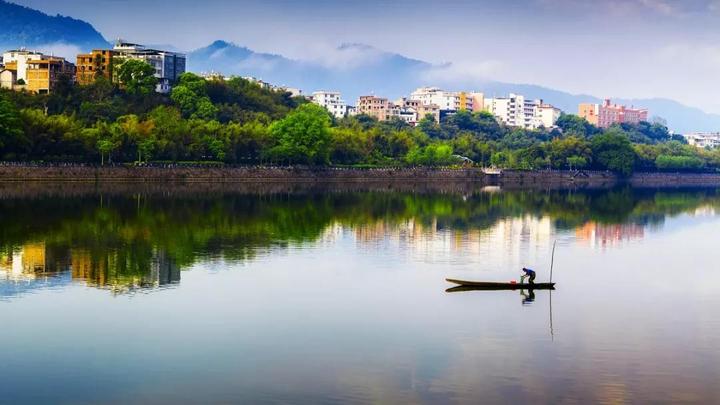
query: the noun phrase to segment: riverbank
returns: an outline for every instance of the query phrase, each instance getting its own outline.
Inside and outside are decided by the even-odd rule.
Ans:
[[[9,183],[47,182],[74,183],[169,183],[186,184],[287,183],[299,184],[312,183],[368,183],[391,184],[446,183],[454,184],[467,183],[508,188],[546,188],[581,187],[604,188],[622,184],[629,184],[635,187],[671,187],[720,186],[720,174],[700,173],[637,173],[628,179],[623,179],[610,172],[600,171],[525,171],[507,170],[496,173],[487,173],[477,168],[347,168],[330,167],[326,168],[255,166],[237,167],[208,167],[186,166],[159,167],[109,166],[102,167],[73,165],[34,166],[30,165],[0,165],[0,182]]]

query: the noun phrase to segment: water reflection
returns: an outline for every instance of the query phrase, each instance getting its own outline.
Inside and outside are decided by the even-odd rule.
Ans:
[[[6,254],[0,256],[0,297],[14,296],[37,289],[58,287],[74,281],[90,286],[109,290],[114,294],[128,293],[143,289],[150,289],[169,286],[180,282],[180,269],[164,250],[152,249],[149,253],[130,249],[117,250],[91,251],[85,248],[71,248],[66,245],[57,245],[52,242],[25,243],[18,248],[6,248]]]
[[[116,194],[93,193],[69,198],[7,198],[0,200],[3,227],[0,231],[0,295],[12,296],[34,288],[53,288],[75,282],[119,294],[174,285],[180,282],[181,270],[200,262],[219,259],[228,263],[253,261],[257,256],[293,246],[334,243],[350,234],[358,248],[373,252],[384,249],[398,250],[420,261],[460,262],[470,257],[505,268],[516,268],[536,263],[546,256],[547,247],[558,234],[570,232],[576,239],[596,248],[644,238],[648,227],[661,227],[666,217],[679,214],[708,215],[720,206],[720,197],[716,189],[665,191],[624,189],[612,190],[566,191],[487,192],[481,189],[456,193],[309,191],[289,193],[191,193],[178,196],[152,193]]]

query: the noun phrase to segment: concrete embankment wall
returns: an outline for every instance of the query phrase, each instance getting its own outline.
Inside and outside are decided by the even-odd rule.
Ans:
[[[635,173],[628,181],[633,187],[701,187],[716,186],[720,187],[720,174],[710,173]]]
[[[504,188],[531,188],[584,187],[603,188],[615,186],[619,181],[617,176],[610,172],[598,171],[558,171],[554,170],[532,171],[523,171],[505,170],[496,179],[497,184]]]
[[[426,168],[380,168],[366,169],[344,168],[270,167],[141,167],[123,166],[101,167],[68,165],[62,166],[0,165],[0,182],[73,182],[96,183],[116,182],[147,183],[175,182],[186,183],[264,183],[287,182],[292,183],[353,182],[420,183],[444,182],[449,183],[475,183],[483,185],[495,185],[505,188],[561,188],[565,187],[580,188],[606,188],[621,184],[629,184],[636,187],[673,187],[720,186],[720,174],[637,173],[629,179],[621,179],[612,173],[603,171],[524,171],[506,170],[498,174],[485,174],[482,170],[474,168],[458,169]]]
[[[188,182],[323,182],[382,181],[466,181],[481,182],[488,179],[480,169],[387,168],[360,169],[342,168],[261,167],[127,167],[123,166],[105,167],[77,166],[0,166],[0,181],[61,181],[92,182],[99,181],[144,182],[169,181]]]

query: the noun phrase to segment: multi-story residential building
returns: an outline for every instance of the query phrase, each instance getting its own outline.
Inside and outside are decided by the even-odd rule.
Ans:
[[[470,92],[469,95],[472,99],[472,111],[475,112],[484,111],[485,109],[485,98],[484,93],[480,92]]]
[[[62,75],[66,75],[72,83],[75,79],[75,67],[72,63],[68,62],[63,58],[51,57],[44,59],[29,60],[27,63],[26,78],[27,90],[37,93],[44,94],[50,93],[60,79]]]
[[[537,108],[535,117],[536,121],[535,125],[538,127],[550,128],[554,127],[562,112],[560,109],[549,104],[540,104]]]
[[[491,113],[501,122],[510,126],[521,127],[527,129],[536,129],[541,127],[550,128],[554,126],[560,115],[560,110],[548,104],[544,104],[542,100],[536,99],[530,100],[521,95],[510,93],[508,97],[494,98],[484,98],[485,110]]]
[[[172,86],[186,70],[186,55],[179,53],[147,48],[141,45],[118,41],[112,49],[97,49],[88,54],[77,54],[77,83],[84,85],[93,83],[100,75],[114,81],[114,68],[116,64],[128,59],[143,60],[155,69],[155,76],[158,80],[156,91],[162,93],[170,92]]]
[[[696,133],[691,133],[682,135],[687,141],[689,145],[695,146],[699,148],[716,148],[720,147],[720,132],[708,133],[698,132]]]
[[[412,110],[416,116],[415,121],[411,121],[408,119],[404,119],[408,122],[414,125],[428,115],[431,115],[436,122],[439,122],[440,118],[440,109],[438,105],[434,104],[424,104],[420,101],[406,98],[401,98],[394,103],[398,105],[403,109],[407,110],[404,115],[404,118],[410,118],[410,110]]]
[[[648,109],[638,109],[631,107],[627,107],[623,105],[611,104],[610,99],[605,99],[602,104],[590,103],[583,103],[579,104],[578,111],[579,116],[586,119],[588,122],[601,128],[607,128],[615,124],[627,123],[636,124],[642,121],[647,121],[648,117]]]
[[[473,97],[464,92],[455,92],[445,91],[436,87],[420,87],[410,94],[410,99],[419,101],[425,105],[430,105],[434,104],[438,106],[440,110],[449,111],[457,111],[464,110],[473,111]]]
[[[27,72],[28,61],[42,59],[48,57],[40,52],[34,51],[30,51],[23,48],[17,50],[12,50],[4,52],[2,56],[3,61],[6,70],[11,70],[16,72],[17,80],[27,81],[26,71]]]
[[[373,117],[381,121],[388,120],[392,115],[392,108],[393,104],[389,102],[387,98],[383,98],[374,96],[361,96],[358,100],[356,107],[356,114],[365,114]]]
[[[91,84],[99,77],[104,77],[109,80],[113,80],[113,60],[116,54],[113,50],[94,50],[88,54],[78,54],[76,60],[76,79],[78,84],[83,85]]]
[[[0,70],[0,87],[4,88],[17,90],[22,89],[38,93],[49,93],[64,74],[70,81],[74,81],[75,69],[74,65],[62,58],[45,55],[39,52],[31,51],[22,49],[8,51],[3,54],[4,69]]]
[[[166,93],[170,91],[172,86],[186,70],[186,56],[180,53],[146,48],[142,45],[129,43],[118,41],[113,48],[113,56],[118,59],[136,59],[145,61],[155,69],[155,76],[158,80],[156,91],[162,93]]]
[[[397,112],[397,117],[402,120],[413,126],[416,125],[420,118],[416,109],[412,107],[400,107]]]
[[[325,108],[334,116],[338,118],[341,118],[347,115],[347,105],[341,96],[341,93],[336,91],[315,91],[312,96],[312,102]]]

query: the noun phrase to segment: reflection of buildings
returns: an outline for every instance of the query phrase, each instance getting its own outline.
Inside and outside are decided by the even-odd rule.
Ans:
[[[547,257],[554,233],[552,222],[548,217],[539,218],[531,216],[501,219],[486,228],[456,229],[439,224],[437,218],[425,224],[413,218],[399,223],[389,223],[380,221],[353,228],[357,244],[375,248],[382,244],[394,246],[425,262],[455,261],[495,268],[520,268],[525,265],[542,262]]]
[[[0,256],[0,297],[6,291],[10,295],[16,295],[22,291],[54,285],[63,280],[61,284],[73,281],[82,281],[91,286],[109,289],[116,293],[128,292],[140,288],[156,288],[178,283],[180,279],[180,269],[163,250],[153,249],[146,260],[139,260],[131,254],[121,254],[117,251],[92,252],[88,250],[49,246],[44,243],[30,243]],[[19,286],[25,286],[19,290]]]
[[[576,239],[587,242],[591,247],[602,247],[616,245],[625,241],[644,238],[644,225],[636,224],[615,224],[609,225],[599,224],[595,222],[589,222],[582,226],[576,229]]]
[[[30,243],[23,245],[21,249],[10,252],[0,257],[0,271],[6,280],[29,280],[47,276],[63,272],[68,270],[69,261],[65,249],[61,249],[49,247],[42,243]]]

